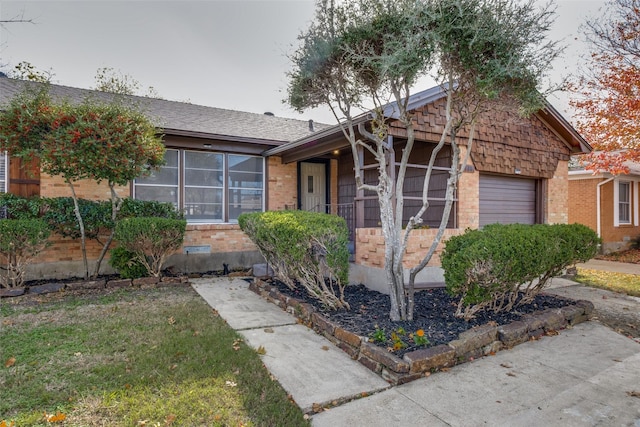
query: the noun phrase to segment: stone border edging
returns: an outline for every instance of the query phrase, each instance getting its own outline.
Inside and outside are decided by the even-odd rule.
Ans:
[[[80,280],[66,283],[53,281],[40,285],[36,285],[23,288],[16,288],[0,289],[0,298],[11,297],[15,297],[25,295],[37,295],[63,291],[101,289],[113,289],[134,287],[135,288],[152,288],[159,285],[188,284],[188,277],[144,277],[136,279],[122,279],[108,280],[104,279],[92,280]]]
[[[522,319],[506,325],[496,326],[489,324],[479,326],[461,333],[457,339],[449,343],[417,350],[407,353],[401,358],[374,344],[369,342],[367,337],[361,337],[346,330],[323,316],[310,304],[282,294],[277,288],[255,277],[250,284],[249,289],[298,318],[304,324],[324,336],[349,355],[393,385],[397,385],[409,382],[436,371],[492,354],[503,349],[511,348],[519,344],[589,320],[595,306],[589,301],[582,300],[558,309],[550,309],[522,316]]]

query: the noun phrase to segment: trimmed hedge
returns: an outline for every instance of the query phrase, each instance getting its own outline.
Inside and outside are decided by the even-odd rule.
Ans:
[[[344,219],[334,215],[302,211],[269,211],[243,214],[237,219],[240,227],[256,245],[279,279],[292,288],[296,287],[296,282],[302,285],[310,295],[320,300],[329,308],[348,308],[348,304],[344,301],[344,287],[348,282],[348,229]]]
[[[117,223],[115,231],[115,238],[121,247],[135,254],[137,260],[144,265],[151,275],[159,277],[166,258],[182,246],[186,229],[186,221],[177,219],[146,217],[126,218]]]
[[[4,260],[4,274],[0,275],[0,286],[7,288],[12,288],[22,286],[24,279],[26,266],[31,262],[31,260],[47,246],[50,231],[46,223],[39,219],[6,219],[0,221],[0,255]]]
[[[531,225],[513,224],[506,225],[494,224],[485,227],[481,230],[468,230],[462,235],[452,237],[446,243],[441,259],[447,290],[450,294],[460,298],[456,315],[468,319],[472,318],[476,312],[485,309],[497,312],[510,310],[517,305],[530,302],[541,291],[551,278],[560,274],[565,268],[578,262],[584,262],[595,256],[600,241],[595,232],[586,226],[578,224]]]
[[[42,199],[38,197],[25,198],[14,195],[10,193],[0,193],[0,217],[4,219],[36,219],[41,217]]]

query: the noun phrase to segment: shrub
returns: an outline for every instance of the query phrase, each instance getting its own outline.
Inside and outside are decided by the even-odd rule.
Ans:
[[[36,219],[41,216],[42,200],[38,197],[25,198],[9,193],[0,193],[0,217],[6,219]]]
[[[453,237],[447,241],[441,258],[445,276],[447,292],[459,298],[456,316],[471,319],[479,310],[486,309],[497,312],[510,310],[517,305],[531,302],[552,277],[559,275],[565,268],[573,264],[586,261],[596,254],[599,242],[596,232],[581,224],[529,225],[515,224],[505,225],[495,224],[487,226],[482,230],[468,230],[462,235]]]
[[[57,197],[55,198],[46,198],[42,199],[43,207],[43,212],[42,219],[46,221],[52,231],[62,236],[77,239],[81,237],[79,224],[74,212],[74,202],[72,197]],[[86,238],[98,240],[100,234],[105,232],[112,227],[111,217],[111,203],[108,201],[94,201],[83,199],[78,199],[78,203],[84,226]]]
[[[301,211],[268,211],[270,212],[246,213],[239,216],[238,221],[241,228],[256,245],[279,279],[293,289],[297,282],[303,286],[310,295],[320,300],[329,308],[348,308],[348,304],[344,300],[344,287],[348,282],[348,230],[344,219],[334,215]]]
[[[7,288],[19,287],[23,284],[26,266],[31,262],[31,260],[47,246],[50,231],[44,221],[37,219],[8,219],[6,220],[0,220],[0,256],[5,260],[5,274],[0,275],[0,286]]]
[[[121,247],[135,254],[138,261],[143,264],[153,277],[159,277],[166,258],[179,248],[182,244],[186,228],[186,221],[182,220],[163,218],[142,217],[138,218],[127,218],[116,223],[115,238]]]
[[[184,219],[183,215],[172,203],[164,202],[138,200],[130,198],[123,198],[118,217],[120,218],[143,217],[152,217],[174,219]]]
[[[122,247],[116,247],[110,251],[110,255],[109,264],[119,273],[122,278],[130,279],[134,279],[147,276],[149,273],[146,266],[139,260],[134,252],[131,252]]]

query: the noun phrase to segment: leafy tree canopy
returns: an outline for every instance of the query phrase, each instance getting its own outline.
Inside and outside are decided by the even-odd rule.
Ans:
[[[640,0],[612,0],[607,4],[605,13],[598,19],[587,23],[585,33],[591,43],[592,51],[584,72],[572,86],[575,96],[571,104],[576,107],[578,120],[577,128],[591,144],[596,151],[585,158],[587,168],[594,170],[604,170],[615,174],[628,172],[627,161],[640,162]]]

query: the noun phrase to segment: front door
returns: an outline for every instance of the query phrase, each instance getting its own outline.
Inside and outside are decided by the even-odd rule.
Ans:
[[[326,167],[324,163],[312,163],[302,162],[300,165],[300,192],[301,210],[319,212],[326,212]]]

